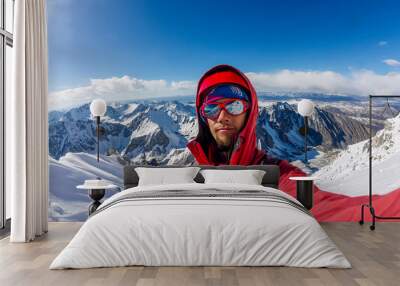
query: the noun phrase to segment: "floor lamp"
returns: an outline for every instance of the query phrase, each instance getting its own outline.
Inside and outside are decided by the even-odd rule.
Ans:
[[[107,107],[107,106],[105,101],[101,99],[96,99],[92,101],[90,105],[90,110],[92,115],[96,120],[96,126],[97,142],[96,147],[97,145],[97,162],[99,162],[99,151],[100,123],[100,118],[102,115],[103,117],[106,111]]]
[[[306,165],[308,163],[307,152],[308,147],[307,146],[307,142],[308,122],[308,117],[311,116],[314,111],[314,103],[310,100],[306,99],[302,99],[298,104],[298,113],[304,117],[304,145],[305,159],[304,161]],[[299,132],[303,133],[301,127]]]

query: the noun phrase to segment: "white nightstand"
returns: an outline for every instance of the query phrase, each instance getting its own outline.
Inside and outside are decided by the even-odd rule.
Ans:
[[[313,181],[317,180],[319,178],[315,177],[291,177],[288,179],[296,181],[296,194],[297,200],[303,204],[306,209],[310,210],[313,206],[314,197],[313,194]]]
[[[88,190],[89,197],[93,200],[92,204],[89,207],[89,215],[90,215],[99,207],[101,203],[100,200],[104,197],[106,189],[112,189],[119,188],[118,186],[111,184],[103,186],[83,185],[79,185],[78,184],[77,189],[84,189]]]

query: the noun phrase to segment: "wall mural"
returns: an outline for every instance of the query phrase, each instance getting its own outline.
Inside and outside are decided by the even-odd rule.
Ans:
[[[157,165],[228,164],[252,164],[287,163],[280,188],[295,197],[296,183],[287,179],[291,175],[307,174],[317,177],[313,213],[319,221],[358,221],[360,217],[360,204],[368,202],[368,98],[362,93],[321,91],[318,82],[310,83],[309,91],[300,90],[289,85],[279,90],[269,90],[268,83],[273,87],[275,83],[267,81],[267,88],[257,74],[249,72],[242,73],[235,68],[223,65],[216,67],[197,80],[166,83],[138,79],[127,76],[101,80],[92,80],[90,86],[51,92],[48,117],[49,129],[49,156],[50,178],[49,218],[54,221],[86,220],[90,200],[86,191],[75,188],[86,180],[100,177],[122,188],[122,167],[128,164]],[[378,100],[373,105],[373,174],[374,204],[381,215],[400,215],[400,180],[398,164],[400,160],[400,100],[390,102]],[[101,121],[102,133],[100,137],[100,162],[96,161],[96,123],[90,112],[90,101],[96,98],[102,98],[107,101],[107,110]],[[304,148],[304,118],[298,111],[298,103],[305,98],[311,100],[315,107],[309,119],[307,136],[308,148],[306,162]],[[60,36],[49,26],[50,70],[60,58],[65,59],[72,55],[59,55],[55,46]],[[49,22],[55,21],[56,2],[49,5]],[[159,84],[157,92],[146,94],[146,88],[151,84]],[[217,121],[222,113],[233,119]],[[116,190],[109,190],[105,196],[113,195]],[[58,79],[55,75],[50,75],[50,81]],[[208,69],[216,65],[210,62]],[[64,104],[69,98],[72,104]],[[207,70],[203,68],[198,74]],[[142,92],[141,97],[135,95]]]

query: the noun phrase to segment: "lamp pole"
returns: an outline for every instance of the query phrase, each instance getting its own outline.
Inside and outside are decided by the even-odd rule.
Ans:
[[[96,116],[96,125],[97,141],[97,162],[99,162],[99,146],[100,130],[100,116]]]
[[[307,152],[307,140],[308,124],[308,116],[304,116],[304,125],[305,127],[304,134],[305,132],[304,136],[305,144],[304,149],[305,157],[305,161],[306,165],[308,163]]]
[[[106,112],[107,106],[105,101],[101,99],[94,99],[90,105],[90,110],[92,115],[96,120],[96,134],[97,140],[96,144],[97,158],[97,162],[99,162],[99,156],[100,150],[99,150],[100,130],[100,118],[102,115],[103,117]]]
[[[298,111],[301,116],[303,116],[304,120],[304,134],[301,135],[304,135],[304,163],[308,165],[308,158],[307,153],[308,149],[307,142],[308,124],[308,120],[309,116],[311,116],[314,111],[314,105],[312,101],[307,99],[302,99],[298,104]],[[301,127],[300,130],[302,129]]]

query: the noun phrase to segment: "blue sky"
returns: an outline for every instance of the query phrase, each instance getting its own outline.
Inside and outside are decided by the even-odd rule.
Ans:
[[[400,67],[400,1],[293,1],[213,1],[89,0],[48,0],[49,73],[49,87],[51,92],[55,92],[93,85],[90,79],[126,78],[122,82],[137,80],[149,81],[162,79],[168,86],[174,81],[192,86],[207,69],[219,63],[232,64],[245,72],[273,76],[284,70],[294,73],[298,72],[333,73],[333,78],[343,77],[340,82],[352,81],[355,73],[368,71],[381,80],[378,84],[384,86],[387,79],[380,78],[388,74],[399,74]],[[352,87],[346,90],[357,92],[359,83],[352,83]],[[284,78],[290,82],[297,78]]]

